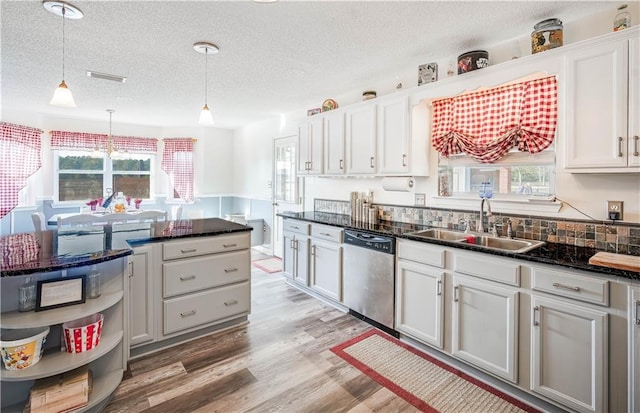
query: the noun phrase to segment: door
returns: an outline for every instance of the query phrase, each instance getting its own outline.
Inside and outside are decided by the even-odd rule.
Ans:
[[[640,39],[636,38],[629,39],[629,85],[628,89],[629,93],[629,119],[628,142],[629,166],[640,167],[640,53],[637,52],[640,50]]]
[[[629,349],[628,353],[629,361],[628,383],[629,395],[629,404],[628,409],[631,413],[640,411],[640,287],[633,287],[629,286],[629,313],[628,317],[629,321]]]
[[[383,174],[405,174],[409,172],[409,96],[378,101],[378,173]]]
[[[606,403],[608,360],[607,347],[607,313],[580,306],[556,301],[532,295],[531,370],[531,390],[580,412],[606,412]]]
[[[376,104],[367,103],[350,109],[346,113],[346,169],[348,174],[376,174]]]
[[[273,181],[272,188],[273,210],[273,227],[272,235],[273,255],[282,258],[283,254],[283,231],[282,218],[276,214],[286,211],[298,212],[302,210],[303,201],[302,197],[304,180],[298,180],[296,172],[297,148],[295,136],[279,138],[274,139],[273,168]]]
[[[453,280],[452,347],[452,354],[511,382],[517,383],[518,290],[503,287],[487,281],[478,281],[461,277],[455,276]]]
[[[341,175],[345,173],[344,156],[345,149],[344,132],[344,114],[340,111],[333,111],[324,115],[324,145],[325,163],[324,172],[328,175]]]
[[[319,293],[340,302],[342,298],[342,247],[340,244],[324,242],[313,240],[310,251],[311,287]]]
[[[154,260],[153,245],[145,245],[134,248],[133,254],[129,258],[130,271],[129,278],[129,345],[133,347],[142,344],[154,341],[155,336],[154,331],[153,304],[155,300],[153,293],[153,280],[155,272],[153,266]]]
[[[439,348],[443,348],[443,279],[444,273],[439,269],[416,263],[410,261],[398,260],[396,275],[396,309],[395,326],[396,330],[403,332],[429,344],[433,345]]]

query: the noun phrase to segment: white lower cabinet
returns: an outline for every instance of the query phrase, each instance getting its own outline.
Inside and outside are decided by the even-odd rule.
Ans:
[[[129,258],[129,345],[133,347],[155,341],[156,337],[153,314],[154,268],[154,245],[144,245],[133,248],[133,253]]]
[[[297,282],[305,286],[309,286],[309,246],[308,237],[310,229],[310,225],[306,222],[289,219],[283,220],[283,275],[288,278]]]
[[[607,412],[607,365],[608,355],[607,350],[608,332],[607,313],[589,308],[532,295],[531,355],[531,390],[579,412]]]
[[[452,332],[452,354],[456,357],[469,362],[507,380],[516,383],[518,379],[517,373],[518,347],[518,290],[502,286],[496,283],[485,281],[479,281],[469,278],[456,275],[453,278]]]
[[[629,368],[628,375],[628,387],[629,391],[628,400],[628,409],[631,413],[640,411],[640,286],[630,287],[628,289],[628,329],[629,333],[628,348],[628,364]]]
[[[444,318],[443,305],[444,273],[442,269],[406,260],[398,259],[396,269],[396,295],[395,326],[396,330],[439,348],[443,348],[443,328]]]
[[[343,249],[341,244],[316,240],[311,238],[310,252],[311,288],[315,290],[319,293],[337,301],[342,301],[342,253]]]

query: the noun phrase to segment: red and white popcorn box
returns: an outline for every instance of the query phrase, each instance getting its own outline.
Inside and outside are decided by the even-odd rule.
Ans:
[[[103,323],[104,318],[102,314],[98,313],[83,318],[67,322],[62,325],[64,333],[66,347],[66,351],[70,353],[78,353],[88,351],[98,346],[100,341]]]

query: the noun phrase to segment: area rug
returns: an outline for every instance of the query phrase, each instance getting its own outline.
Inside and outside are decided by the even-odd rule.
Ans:
[[[270,258],[257,260],[252,262],[253,266],[262,270],[268,273],[274,273],[282,271],[282,260],[276,257],[272,257]]]
[[[373,329],[361,335],[332,348],[331,351],[423,412],[439,413],[481,412],[483,413],[540,412],[530,406],[404,343],[377,330]]]

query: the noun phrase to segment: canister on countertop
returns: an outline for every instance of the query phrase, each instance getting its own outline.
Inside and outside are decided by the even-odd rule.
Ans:
[[[563,45],[563,29],[562,20],[555,18],[552,18],[541,21],[534,25],[534,30],[531,35],[531,40],[532,54],[533,54],[559,47]]]

